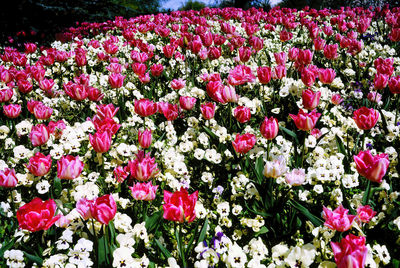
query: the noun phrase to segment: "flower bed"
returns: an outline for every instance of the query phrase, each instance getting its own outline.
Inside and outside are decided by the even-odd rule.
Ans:
[[[0,119],[0,177],[1,195],[0,266],[21,267],[178,267],[335,267],[377,267],[400,264],[399,162],[398,157],[400,122],[399,108],[400,80],[400,9],[387,9],[296,10],[274,8],[270,11],[206,8],[201,11],[176,12],[96,23],[84,23],[63,33],[50,49],[27,43],[23,53],[9,47],[2,48],[0,73],[2,113]]]

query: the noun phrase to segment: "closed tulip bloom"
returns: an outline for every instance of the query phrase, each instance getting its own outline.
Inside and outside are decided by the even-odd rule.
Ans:
[[[90,143],[95,151],[98,153],[103,153],[107,152],[110,148],[111,147],[112,137],[110,131],[97,131],[94,135],[90,134],[89,135],[89,139]]]
[[[117,205],[112,195],[108,194],[97,198],[96,199],[92,208],[91,214],[97,221],[103,224],[108,225],[111,220],[115,217],[117,210]]]
[[[250,82],[250,83],[254,81],[255,77],[250,67],[243,65],[239,65],[230,71],[230,72],[228,76],[228,83],[233,86],[241,85]]]
[[[400,94],[400,75],[399,75],[395,77],[393,77],[391,78],[388,83],[389,89],[390,90],[392,94]]]
[[[263,67],[258,67],[257,70],[257,75],[258,79],[261,84],[265,84],[269,83],[272,77],[272,72],[270,67],[266,67],[267,66]]]
[[[2,171],[0,171],[0,187],[11,188],[16,186],[18,182],[18,180],[16,176],[15,170],[7,168]]]
[[[270,140],[274,139],[277,135],[279,130],[278,120],[276,118],[272,117],[268,118],[269,117],[265,117],[260,127],[260,131],[263,137],[267,139],[268,140]]]
[[[358,237],[352,234],[350,234],[345,237],[339,242],[331,242],[331,245],[337,267],[340,268],[361,268],[365,267],[366,262],[368,254],[368,249],[365,245],[366,238],[362,236]]]
[[[196,98],[188,96],[180,96],[179,103],[180,101],[180,107],[183,109],[188,111],[193,109],[194,106],[197,100]]]
[[[121,88],[123,86],[124,80],[126,76],[123,75],[118,73],[111,73],[109,76],[109,83],[112,89],[113,88]]]
[[[95,200],[89,200],[85,198],[81,198],[76,204],[76,209],[82,217],[85,220],[92,219],[94,218],[92,214],[93,207],[95,202]]]
[[[60,138],[62,135],[63,131],[66,127],[66,126],[63,120],[60,120],[56,122],[54,121],[50,121],[48,125],[48,130],[49,128],[50,133],[54,134],[55,138]]]
[[[239,48],[239,57],[241,62],[245,62],[249,61],[250,57],[251,57],[252,51],[250,47],[247,47],[243,46]]]
[[[164,201],[163,210],[164,212],[163,217],[164,219],[181,223],[187,222],[190,223],[196,218],[195,207],[198,197],[198,191],[196,191],[190,195],[188,194],[187,190],[182,187],[179,191],[172,193],[168,191],[164,190]]]
[[[151,181],[147,183],[137,183],[132,186],[134,187],[128,187],[130,188],[132,197],[136,200],[139,200],[150,201],[155,199],[158,186],[153,186]]]
[[[50,155],[46,156],[43,154],[39,152],[37,152],[34,156],[29,159],[29,163],[25,166],[29,171],[31,173],[35,176],[39,176],[38,177],[46,175],[50,171],[52,162],[51,156]]]
[[[152,142],[152,134],[151,130],[147,129],[142,132],[140,129],[138,132],[138,138],[139,144],[142,148],[146,148],[150,147],[150,146]]]
[[[97,102],[103,99],[104,98],[104,94],[102,94],[102,93],[99,89],[92,87],[88,87],[87,93],[88,91],[88,96],[89,100]]]
[[[136,158],[132,161],[128,161],[128,165],[125,167],[125,171],[130,173],[130,176],[140,181],[147,181],[152,178],[153,178],[158,175],[159,171],[157,167],[157,163],[155,163],[155,159],[151,157],[150,158],[150,153],[145,154],[145,152],[144,151],[140,151],[136,154]]]
[[[60,160],[57,161],[57,174],[58,178],[71,180],[76,178],[79,177],[83,169],[84,165],[84,163],[79,159],[79,155],[75,157],[71,155],[66,155],[68,156],[62,156]]]
[[[236,152],[241,154],[245,154],[253,148],[256,142],[256,136],[253,134],[247,133],[242,135],[238,134],[237,134],[235,139],[232,143],[233,146]]]
[[[353,112],[353,119],[358,127],[360,129],[364,130],[368,130],[374,127],[376,124],[379,118],[379,113],[378,111],[373,109],[373,108],[362,107]]]
[[[389,76],[384,74],[377,73],[375,76],[374,81],[374,87],[376,90],[380,90],[385,88],[387,85],[389,80]]]
[[[337,58],[338,56],[337,50],[338,48],[338,44],[332,44],[330,45],[326,45],[324,48],[324,56],[328,59],[332,60]]]
[[[21,105],[17,104],[11,104],[7,105],[4,105],[3,108],[3,112],[6,117],[11,118],[11,119],[16,118],[20,115],[21,111]]]
[[[358,155],[352,157],[356,164],[356,168],[359,174],[364,177],[373,182],[381,183],[382,179],[385,175],[390,164],[389,160],[388,155],[384,153],[373,156],[369,150],[365,151],[360,151]]]
[[[288,57],[290,61],[296,61],[299,53],[299,49],[295,47],[293,47],[289,49]]]
[[[336,73],[334,69],[328,68],[326,69],[320,69],[319,72],[319,80],[324,84],[331,84],[335,78],[336,77]]]
[[[33,126],[29,135],[29,137],[34,147],[40,146],[46,143],[48,140],[50,136],[50,131],[49,133],[48,127],[42,124],[38,124],[38,125]]]
[[[12,88],[8,88],[1,90],[0,88],[0,103],[6,102],[10,101],[13,96],[14,93]]]
[[[301,73],[301,79],[305,86],[306,85],[307,87],[311,87],[314,83],[316,79],[316,77],[315,73],[307,68],[305,68]]]
[[[155,114],[157,111],[157,103],[154,103],[154,102],[147,99],[143,99],[139,100],[135,100],[134,105],[135,112],[141,116],[146,117]]]
[[[286,77],[286,73],[287,73],[285,65],[277,65],[279,66],[275,66],[274,71],[272,74],[272,78],[275,79],[283,79],[281,78]]]
[[[32,91],[33,90],[33,86],[31,82],[27,80],[20,80],[17,82],[18,88],[18,89],[21,93],[26,94]]]
[[[208,120],[214,117],[215,113],[215,109],[216,105],[213,103],[209,102],[207,103],[203,104],[202,103],[200,108],[203,116],[206,120]]]
[[[164,69],[163,65],[161,64],[155,64],[151,66],[150,71],[151,69],[151,74],[156,77],[160,76],[162,73]]]
[[[19,224],[19,228],[33,232],[49,229],[61,216],[61,214],[54,216],[57,208],[55,201],[52,199],[43,202],[43,200],[37,197],[35,199],[19,208],[17,212],[17,219]]]
[[[267,161],[267,162],[264,167],[263,174],[265,177],[270,178],[278,178],[286,173],[287,169],[286,162],[285,158],[281,155],[271,161]]]
[[[234,112],[234,116],[240,123],[244,123],[249,121],[251,117],[251,115],[250,108],[242,106],[239,106],[235,108]]]
[[[319,91],[315,92],[310,89],[308,89],[302,91],[302,101],[304,108],[308,110],[312,110],[316,108],[318,106],[321,95],[321,92]]]
[[[376,91],[372,91],[368,93],[367,98],[368,100],[372,102],[379,103],[381,101],[382,97],[382,95]]]
[[[299,52],[297,60],[301,65],[307,65],[311,63],[313,58],[313,52],[311,50],[307,49],[305,50],[299,50]]]
[[[45,120],[50,118],[53,112],[53,109],[44,105],[40,103],[34,107],[33,112],[34,116],[38,119]]]
[[[280,52],[278,53],[274,53],[274,57],[277,64],[278,65],[285,65],[287,60],[287,54],[284,52]]]
[[[355,215],[348,215],[348,209],[345,209],[341,204],[339,207],[332,211],[324,206],[323,209],[323,217],[325,221],[324,225],[333,230],[340,231],[338,232],[343,232],[348,230],[351,228],[353,220],[355,219]]]
[[[313,129],[315,126],[317,121],[321,115],[321,114],[316,112],[316,110],[314,110],[310,113],[306,113],[301,109],[300,108],[298,115],[296,115],[290,114],[290,117],[294,120],[296,127],[300,130],[308,131]]]

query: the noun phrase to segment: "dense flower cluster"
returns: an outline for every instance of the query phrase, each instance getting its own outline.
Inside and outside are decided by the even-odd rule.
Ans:
[[[97,23],[83,23],[65,32],[49,48],[27,43],[23,52],[10,47],[0,48],[0,223],[0,266],[19,267],[178,267],[333,267],[379,267],[400,262],[400,191],[398,151],[400,147],[400,8],[380,8],[304,9],[300,11],[276,7],[269,11],[228,8],[175,12]]]

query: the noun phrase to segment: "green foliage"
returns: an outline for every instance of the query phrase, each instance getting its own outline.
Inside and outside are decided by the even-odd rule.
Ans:
[[[207,6],[202,2],[190,0],[183,5],[182,6],[179,10],[183,11],[192,10],[198,10],[198,11]]]

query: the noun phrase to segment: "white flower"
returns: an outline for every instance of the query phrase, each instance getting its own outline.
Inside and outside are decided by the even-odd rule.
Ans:
[[[247,262],[247,257],[243,250],[235,243],[230,247],[230,248],[227,254],[227,257],[225,263],[226,263],[228,267],[245,267],[245,263]]]
[[[313,263],[317,252],[316,253],[316,248],[311,244],[306,244],[300,247],[298,246],[290,248],[290,251],[285,260],[290,266],[291,267],[308,267]]]
[[[38,183],[37,182],[36,189],[37,189],[39,194],[43,194],[47,193],[50,187],[50,185],[48,181],[46,180],[44,180],[42,181]]]
[[[129,247],[118,247],[113,253],[113,264],[112,262],[113,267],[133,267],[135,261],[132,255],[134,253],[134,249]]]

